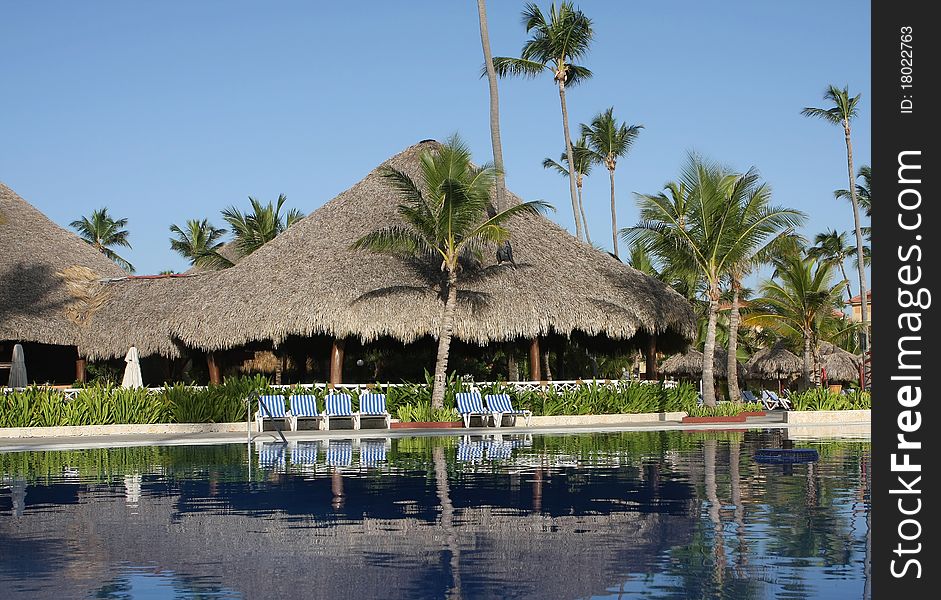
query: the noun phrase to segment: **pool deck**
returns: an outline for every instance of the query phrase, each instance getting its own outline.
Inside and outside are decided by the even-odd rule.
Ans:
[[[870,423],[866,421],[827,422],[814,425],[787,423],[783,414],[771,414],[761,417],[749,417],[745,423],[684,424],[679,421],[661,421],[615,425],[608,424],[523,427],[486,427],[427,429],[398,428],[393,430],[375,429],[319,431],[315,430],[285,431],[284,435],[290,441],[307,441],[324,439],[373,438],[392,438],[422,436],[448,436],[502,434],[507,435],[534,434],[569,434],[644,431],[691,431],[765,429],[783,429],[794,434],[794,438],[869,438]],[[0,452],[143,446],[184,445],[206,445],[277,441],[279,437],[275,431],[255,432],[241,431],[227,431],[153,434],[134,433],[122,434],[75,436],[15,437],[0,438]]]

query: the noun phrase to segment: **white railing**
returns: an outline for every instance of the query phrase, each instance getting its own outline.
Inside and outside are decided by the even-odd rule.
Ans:
[[[479,382],[468,379],[464,382],[474,388],[489,388],[495,385],[514,391],[544,391],[553,390],[558,392],[575,390],[590,385],[594,385],[619,389],[633,384],[650,385],[662,385],[667,388],[675,388],[678,382],[669,380],[664,381],[631,379],[614,380],[608,379],[590,379],[535,381],[515,381]],[[412,384],[397,383],[382,384],[352,383],[331,384],[322,382],[316,383],[269,385],[273,389],[314,389],[319,390],[334,389],[358,392],[376,387],[389,388],[401,387]],[[83,388],[65,388],[59,390],[68,399],[73,399]],[[164,389],[162,386],[144,388],[150,393],[156,393]],[[0,393],[8,393],[15,390],[12,388],[0,388]],[[192,389],[202,389],[207,386],[186,386]]]

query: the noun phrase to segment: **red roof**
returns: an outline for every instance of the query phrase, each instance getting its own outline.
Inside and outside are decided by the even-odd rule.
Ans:
[[[861,303],[860,295],[855,295],[845,304],[856,305],[860,305]],[[870,289],[867,293],[867,304],[871,304],[871,300],[872,300],[871,296],[872,292]]]

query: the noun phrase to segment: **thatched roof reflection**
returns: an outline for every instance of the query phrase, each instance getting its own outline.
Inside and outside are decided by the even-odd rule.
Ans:
[[[438,266],[348,249],[355,240],[378,227],[399,221],[396,196],[375,169],[364,179],[299,222],[230,269],[210,274],[211,278],[200,281],[184,303],[187,309],[173,326],[173,331],[185,344],[209,351],[269,339],[278,344],[290,335],[353,337],[369,342],[385,336],[409,343],[438,331],[441,275]],[[479,344],[556,333],[568,335],[576,331],[623,340],[645,331],[692,337],[695,328],[690,305],[669,287],[578,241],[561,228],[544,217],[520,217],[510,224],[516,264],[497,265],[492,254],[481,264],[466,271],[455,317],[454,336],[463,341]],[[437,142],[424,142],[411,147],[384,163],[416,175],[420,153],[437,148]]]
[[[0,339],[61,345],[77,345],[78,324],[91,307],[87,304],[96,297],[72,294],[71,286],[104,277],[117,277],[128,275],[113,262],[74,234],[58,226],[5,185],[0,182],[0,213],[4,214],[0,227]]]

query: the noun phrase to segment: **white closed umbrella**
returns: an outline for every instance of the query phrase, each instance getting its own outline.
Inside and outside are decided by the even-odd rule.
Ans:
[[[138,351],[134,345],[129,350],[125,358],[126,366],[122,382],[122,388],[138,388],[143,387]]]
[[[15,344],[13,350],[10,374],[8,383],[8,387],[15,388],[19,388],[26,387],[28,383],[24,352],[21,344]]]

